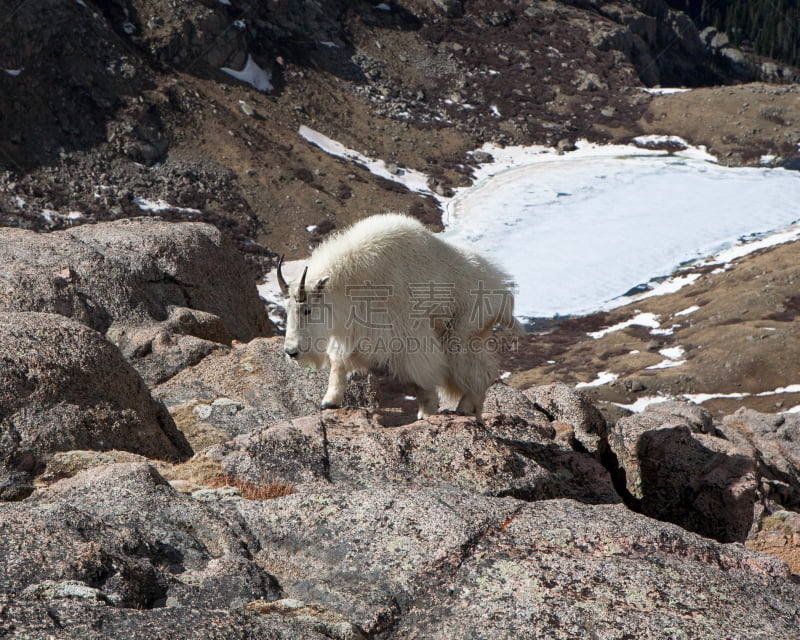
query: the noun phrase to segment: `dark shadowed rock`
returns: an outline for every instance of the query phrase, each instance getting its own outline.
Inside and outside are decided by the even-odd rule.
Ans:
[[[543,435],[538,425],[528,425],[527,437],[521,437],[523,419],[511,419],[516,438],[495,435],[511,430],[499,419],[484,426],[469,418],[444,415],[436,416],[401,427],[386,428],[365,411],[345,412],[326,411],[319,417],[304,417],[259,430],[208,450],[208,455],[219,460],[227,473],[254,482],[274,478],[295,483],[326,486],[331,484],[351,489],[386,484],[429,486],[442,483],[456,485],[486,495],[511,496],[532,500],[568,497],[595,503],[620,501],[605,469],[588,455],[576,452]]]
[[[0,313],[0,468],[0,495],[6,499],[16,499],[30,492],[30,474],[41,471],[48,456],[54,452],[75,449],[122,449],[154,458],[174,460],[189,457],[191,449],[162,404],[153,400],[141,378],[115,347],[95,331],[62,316],[44,313]]]
[[[753,457],[756,462],[761,481],[761,490],[767,500],[772,503],[796,510],[800,507],[800,415],[788,413],[774,414],[766,414],[746,409],[740,409],[732,415],[724,417],[719,427],[720,431],[730,440]]]
[[[194,363],[213,348],[213,343],[230,344],[232,339],[243,340],[275,333],[252,278],[241,256],[217,229],[204,223],[172,223],[146,218],[83,226],[44,235],[18,229],[0,228],[0,311],[46,311],[70,317],[109,336],[133,362],[164,359],[168,362],[159,366],[149,363],[143,366],[153,380],[169,377],[179,367]],[[205,343],[189,345],[173,336],[193,336]]]
[[[231,436],[250,432],[261,426],[269,426],[288,418],[318,413],[320,403],[327,387],[328,371],[313,371],[284,356],[282,338],[257,339],[211,355],[195,366],[188,368],[154,390],[154,395],[163,400],[177,418],[180,427],[186,434],[207,432],[210,428]],[[345,399],[346,407],[376,407],[378,403],[376,390],[372,376],[354,378],[350,381]]]
[[[253,560],[249,547],[254,541],[233,513],[222,517],[205,504],[175,492],[147,463],[113,465],[87,471],[57,484],[25,502],[1,505],[0,530],[0,629],[32,637],[117,638],[270,638],[292,640],[323,637],[315,632],[313,624],[277,613],[266,614],[243,610],[246,603],[279,601],[284,595],[272,576]]]
[[[281,596],[280,588],[271,577],[250,560],[247,548],[247,536],[235,521],[227,522],[203,503],[176,492],[148,463],[129,463],[103,466],[88,470],[53,485],[30,501],[6,512],[10,520],[4,533],[6,581],[20,589],[44,583],[49,590],[51,581],[76,580],[101,591],[110,604],[123,607],[192,606],[202,605],[213,608],[232,608],[260,598],[272,600]],[[41,525],[47,536],[25,536],[23,532],[33,530]],[[47,557],[47,562],[30,562],[33,557]],[[131,565],[130,576],[118,569]],[[62,542],[57,548],[50,543],[54,537]],[[90,514],[81,526],[80,513]]]
[[[195,640],[207,638],[233,640],[329,640],[334,636],[317,631],[312,623],[278,613],[262,614],[241,609],[229,610],[194,607],[174,607],[154,609],[144,612],[133,609],[114,608],[74,598],[64,598],[39,602],[32,602],[0,595],[0,606],[4,613],[0,623],[0,631],[15,633],[16,637],[43,638],[79,638],[83,640],[165,640]]]
[[[753,523],[758,484],[756,462],[749,452],[724,439],[699,432],[702,425],[693,424],[683,416],[664,412],[660,411],[645,411],[619,420],[609,434],[609,445],[624,472],[627,491],[644,513],[652,517],[676,523],[690,530],[726,542],[746,540]]]

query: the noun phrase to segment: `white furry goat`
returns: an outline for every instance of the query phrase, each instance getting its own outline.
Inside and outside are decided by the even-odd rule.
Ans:
[[[278,264],[278,280],[286,300],[287,325],[284,349],[289,356],[317,368],[329,365],[331,369],[328,388],[321,405],[325,409],[342,405],[348,373],[373,368],[387,369],[403,382],[414,384],[421,418],[438,412],[440,395],[457,405],[457,412],[481,417],[486,391],[497,374],[497,364],[487,341],[497,324],[519,332],[520,328],[513,315],[513,284],[506,274],[472,251],[452,245],[426,230],[418,221],[402,215],[388,214],[366,218],[329,238],[314,251],[301,277],[288,285]]]

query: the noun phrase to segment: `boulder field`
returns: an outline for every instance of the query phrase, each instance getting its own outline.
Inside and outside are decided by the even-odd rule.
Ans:
[[[316,408],[325,386],[325,373],[306,371],[287,359],[240,256],[210,225],[149,219],[97,224],[45,235],[0,228],[0,620],[0,638],[271,638],[278,639],[443,638],[790,638],[800,622],[797,545],[800,528],[800,416],[744,410],[719,418],[688,402],[669,401],[611,419],[571,386],[557,382],[521,390],[498,382],[488,392],[484,424],[453,414],[417,421],[374,374],[352,381],[346,408],[321,412]]]

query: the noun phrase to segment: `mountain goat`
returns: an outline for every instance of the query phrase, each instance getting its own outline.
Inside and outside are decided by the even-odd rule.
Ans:
[[[457,405],[457,412],[481,417],[486,391],[497,375],[497,366],[489,341],[496,324],[519,331],[520,327],[513,315],[513,284],[508,276],[484,258],[467,249],[453,245],[425,229],[418,221],[403,215],[387,214],[369,217],[332,236],[316,248],[300,278],[287,285],[278,262],[278,281],[286,301],[287,326],[284,347],[286,355],[317,368],[330,365],[329,385],[320,407],[333,408],[342,405],[348,373],[373,368],[389,369],[400,381],[414,384],[421,418],[438,412],[440,397]]]

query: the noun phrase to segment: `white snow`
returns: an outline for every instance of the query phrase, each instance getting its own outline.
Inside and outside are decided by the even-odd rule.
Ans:
[[[263,69],[255,62],[249,53],[245,66],[239,71],[224,66],[220,70],[239,80],[249,84],[259,91],[269,93],[274,89],[271,83],[271,74]]]
[[[318,147],[330,155],[363,165],[372,173],[384,178],[405,185],[409,190],[429,195],[433,195],[428,186],[428,177],[423,173],[408,169],[398,169],[397,172],[390,171],[383,160],[372,159],[356,151],[349,149],[342,144],[329,138],[323,134],[303,125],[298,129],[298,134],[308,142]]]
[[[265,301],[270,319],[279,327],[283,328],[285,321],[285,316],[283,312],[283,307],[284,299],[277,278],[277,269],[274,269],[266,275],[262,284],[256,286],[261,298]],[[287,282],[291,282],[301,274],[307,262],[306,260],[298,260],[296,261],[284,262],[282,266],[282,272]]]
[[[672,273],[682,264],[716,254],[713,263],[726,263],[764,243],[800,238],[800,227],[744,245],[737,245],[738,239],[755,234],[773,234],[800,219],[800,173],[780,169],[758,168],[727,168],[715,164],[703,148],[690,148],[672,155],[632,146],[599,146],[581,142],[575,152],[559,155],[553,150],[540,147],[500,149],[486,145],[482,150],[494,156],[494,162],[478,167],[475,186],[461,190],[446,205],[447,238],[472,246],[484,255],[491,256],[517,280],[516,313],[521,316],[542,317],[583,313],[612,308],[644,296],[622,297],[631,288]],[[702,277],[697,272],[666,279],[644,297],[676,290]]]
[[[755,251],[800,239],[800,225],[795,225],[790,228],[755,239],[748,242],[727,248],[704,260],[699,264],[722,264],[726,266],[735,260]],[[799,179],[800,174],[796,174]]]
[[[691,90],[686,88],[647,88],[643,90],[647,93],[654,95],[667,95],[671,94],[687,92]]]
[[[672,360],[677,360],[683,357],[685,353],[684,348],[680,346],[671,347],[665,348],[659,351],[660,354],[666,358]]]
[[[766,391],[753,394],[752,393],[738,392],[710,394],[705,393],[687,394],[683,394],[681,397],[686,400],[699,404],[715,399],[741,399],[749,397],[768,397],[778,395],[796,393],[800,393],[800,384],[794,384],[784,387],[780,387],[773,390]],[[792,407],[788,412],[794,412]]]
[[[641,412],[651,405],[674,399],[685,400],[700,405],[711,400],[720,399],[732,399],[739,400],[750,397],[766,397],[791,393],[800,393],[800,384],[794,384],[786,387],[780,387],[774,390],[762,392],[754,394],[742,392],[718,393],[714,394],[708,393],[682,394],[676,397],[668,395],[646,396],[639,398],[632,404],[612,403],[618,406],[637,413]],[[783,411],[783,413],[800,413],[800,404]]]
[[[790,393],[800,393],[800,384],[795,384],[784,387],[780,387],[772,391],[762,392],[755,395],[762,396],[767,396],[783,394]]]
[[[155,200],[150,200],[138,197],[133,197],[133,203],[135,204],[142,210],[156,213],[167,210],[172,210],[192,214],[201,214],[202,212],[197,209],[180,207],[172,205],[161,199]]]
[[[643,146],[665,144],[674,144],[684,148],[688,147],[686,141],[677,136],[655,135],[644,135],[633,138],[633,143],[639,146]]]
[[[675,313],[675,316],[687,316],[694,313],[695,312],[701,308],[697,305],[694,305]]]
[[[661,362],[651,366],[646,367],[646,369],[650,370],[670,368],[679,366],[685,363],[687,361],[682,357],[686,354],[682,346],[678,346],[661,349],[659,352],[665,359]]]
[[[609,372],[604,371],[599,373],[596,379],[590,382],[577,383],[575,386],[577,388],[581,388],[594,387],[603,385],[608,384],[612,382],[618,378],[619,375]]]
[[[654,330],[660,328],[659,315],[647,312],[645,313],[640,313],[630,319],[598,331],[586,334],[595,339],[599,339],[611,333],[622,330],[628,327],[636,325],[646,327]]]
[[[659,404],[670,400],[671,398],[667,396],[644,396],[639,398],[634,402],[629,404],[615,403],[611,403],[635,413],[641,413],[648,407],[654,404]]]
[[[265,276],[263,283],[257,286],[257,288],[261,298],[270,302],[281,303],[283,298],[277,278],[277,269],[274,269]],[[308,260],[303,259],[294,261],[284,262],[282,266],[282,272],[287,282],[291,282],[299,276],[300,276]]]
[[[84,215],[82,212],[74,210],[63,214],[49,208],[45,208],[40,211],[40,215],[50,226],[54,225],[57,220],[65,220],[74,221],[82,219]]]
[[[487,143],[479,150],[493,158],[474,169],[475,184],[446,199],[430,191],[426,174],[408,169],[389,169],[383,160],[370,158],[304,125],[297,134],[327,153],[361,165],[377,175],[434,198],[444,206],[445,237],[471,247],[492,258],[517,281],[516,312],[518,316],[547,317],[607,310],[649,297],[675,292],[701,279],[701,272],[674,272],[689,263],[698,266],[719,264],[722,271],[730,262],[760,248],[800,239],[800,209],[800,173],[782,169],[722,167],[701,147],[694,147],[674,136],[641,137],[632,145],[597,145],[579,141],[575,152],[564,153],[542,146],[501,148]],[[671,155],[637,145],[669,141],[686,148]],[[653,331],[669,335],[673,328],[652,327]]]

